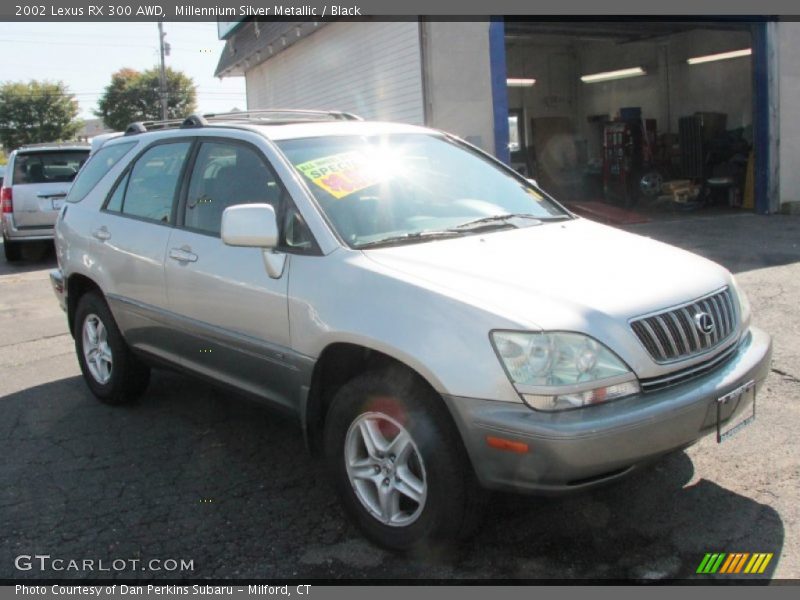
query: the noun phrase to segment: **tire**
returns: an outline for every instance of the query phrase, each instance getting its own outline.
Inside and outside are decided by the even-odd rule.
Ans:
[[[112,405],[118,405],[132,402],[142,395],[149,383],[150,368],[134,356],[124,340],[104,299],[94,291],[81,296],[76,310],[74,322],[74,337],[77,356],[83,376],[92,393],[102,402]],[[88,360],[91,355],[98,356],[96,360]]]
[[[479,488],[458,432],[442,400],[412,372],[397,367],[363,374],[346,383],[335,395],[325,421],[324,448],[328,471],[347,515],[369,540],[394,552],[411,550],[436,542],[472,534],[480,521],[483,492]],[[381,506],[379,490],[385,490],[388,500]],[[371,452],[365,439],[373,441]],[[382,446],[387,452],[377,450]]]
[[[21,252],[22,248],[20,242],[13,242],[4,237],[3,238],[3,246],[5,258],[7,262],[15,262],[21,260],[22,257]]]

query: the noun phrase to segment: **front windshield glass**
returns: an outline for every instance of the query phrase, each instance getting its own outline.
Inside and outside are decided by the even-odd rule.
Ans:
[[[277,144],[304,179],[340,236],[352,247],[365,247],[387,241],[398,242],[428,239],[437,235],[465,235],[477,229],[469,226],[480,220],[480,230],[518,226],[556,218],[568,218],[568,214],[532,185],[510,174],[478,154],[442,136],[427,134],[393,134],[378,136],[337,136],[284,140]],[[519,215],[523,217],[513,222],[498,217],[504,215]]]

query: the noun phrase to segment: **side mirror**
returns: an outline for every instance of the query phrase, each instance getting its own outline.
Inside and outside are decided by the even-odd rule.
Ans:
[[[282,275],[286,262],[286,257],[284,253],[273,251],[279,242],[279,231],[276,215],[273,207],[268,204],[244,204],[226,208],[223,212],[221,226],[221,238],[226,245],[244,247],[253,247],[260,248],[266,272],[272,279],[279,279]]]
[[[221,237],[224,243],[231,246],[258,247],[270,250],[278,245],[279,233],[276,215],[273,207],[268,204],[244,204],[226,208],[223,213],[221,224]]]
[[[536,180],[532,178],[527,178],[527,181],[534,186],[538,188],[539,187],[538,184],[537,180]]]

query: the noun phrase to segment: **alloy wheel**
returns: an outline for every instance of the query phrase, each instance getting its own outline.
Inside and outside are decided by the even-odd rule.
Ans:
[[[397,527],[408,526],[417,520],[423,511],[427,496],[427,482],[424,464],[418,448],[408,431],[396,420],[382,413],[370,412],[358,416],[349,427],[345,440],[344,458],[349,480],[358,499],[374,518],[386,525]]]
[[[101,319],[96,314],[90,313],[84,320],[82,330],[82,345],[84,358],[88,369],[94,379],[101,384],[106,384],[111,378],[113,362],[112,352],[108,342],[108,332]]]

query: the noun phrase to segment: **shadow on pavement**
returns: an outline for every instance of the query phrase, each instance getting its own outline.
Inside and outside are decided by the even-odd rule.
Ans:
[[[54,268],[57,266],[54,247],[52,242],[33,242],[22,245],[22,260],[9,263],[0,251],[0,275],[29,272],[41,270],[47,268]],[[0,247],[3,245],[0,239]]]
[[[693,466],[686,453],[673,454],[653,467],[610,487],[557,500],[503,495],[493,496],[484,527],[473,540],[399,557],[372,547],[345,521],[321,465],[308,457],[298,428],[292,420],[188,378],[157,370],[142,402],[130,407],[108,407],[94,400],[79,377],[64,379],[1,398],[5,418],[0,423],[0,454],[14,458],[0,463],[0,524],[5,541],[0,559],[0,578],[90,577],[319,578],[529,579],[534,578],[692,578],[705,552],[775,552],[775,557],[764,577],[771,576],[784,541],[784,525],[775,510],[703,479],[693,483]],[[109,573],[15,571],[14,556],[39,553],[68,559],[192,559],[191,572],[133,572]],[[719,460],[732,460],[720,449]]]

